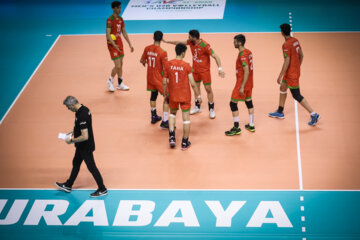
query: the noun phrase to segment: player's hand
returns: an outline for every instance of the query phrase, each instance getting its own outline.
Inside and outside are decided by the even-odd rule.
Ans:
[[[167,101],[169,96],[165,93],[164,94],[164,103],[165,103],[169,102]]]
[[[225,76],[225,72],[222,70],[219,71],[219,76],[222,78],[226,77]]]
[[[72,140],[71,142],[72,138],[66,138],[65,141],[67,144],[71,144],[72,142]]]
[[[133,46],[130,46],[130,51],[133,52],[134,52],[134,50]]]
[[[239,91],[239,94],[242,95],[244,94],[244,87],[241,87]]]
[[[282,76],[279,76],[277,80],[277,82],[280,86],[282,80]]]
[[[118,46],[118,45],[115,44],[114,48],[118,51],[120,52],[120,50]]]

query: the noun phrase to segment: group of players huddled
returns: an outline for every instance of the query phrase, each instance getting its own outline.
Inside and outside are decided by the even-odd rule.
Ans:
[[[224,79],[225,74],[222,68],[220,59],[207,42],[200,38],[200,33],[196,30],[190,30],[188,41],[167,41],[163,39],[163,33],[159,31],[154,32],[154,43],[145,48],[140,61],[143,65],[147,65],[147,90],[151,92],[150,102],[151,110],[151,124],[161,121],[161,127],[169,130],[169,143],[171,148],[175,148],[175,121],[177,110],[181,107],[184,127],[183,126],[182,150],[189,148],[191,144],[189,140],[190,124],[190,115],[202,112],[201,103],[200,85],[202,81],[207,94],[210,120],[216,117],[214,106],[214,95],[211,87],[210,56],[214,58],[218,67],[218,75]],[[279,107],[275,112],[269,113],[270,117],[284,119],[283,111],[288,89],[289,88],[293,98],[301,104],[310,114],[309,126],[314,126],[321,117],[315,112],[306,100],[300,93],[299,85],[300,67],[303,60],[303,53],[298,40],[291,36],[291,26],[285,23],[280,26],[281,33],[286,40],[282,47],[284,56],[284,64],[277,80],[280,85],[280,92]],[[229,130],[224,133],[228,136],[240,135],[241,131],[239,124],[239,115],[237,103],[241,101],[245,102],[249,115],[249,122],[244,128],[251,132],[255,132],[254,117],[254,108],[252,100],[253,76],[253,56],[251,51],[245,48],[246,37],[242,34],[234,36],[234,46],[239,52],[236,62],[236,83],[231,95],[230,106],[235,125]],[[114,76],[118,76],[117,90],[129,90],[122,80],[122,63],[124,52],[121,37],[121,33],[128,43],[132,53],[134,49],[126,32],[124,22],[120,15],[121,9],[121,3],[115,0],[112,4],[113,14],[108,18],[106,36],[109,52],[115,65],[107,82],[109,91],[114,91]],[[161,42],[175,45],[176,58],[168,61],[167,52],[160,47]],[[163,111],[163,117],[158,116],[156,112],[156,102],[159,91],[164,96]],[[193,66],[183,60],[187,49],[189,44],[193,58]],[[195,100],[195,106],[191,111],[191,93],[190,84],[194,92]]]

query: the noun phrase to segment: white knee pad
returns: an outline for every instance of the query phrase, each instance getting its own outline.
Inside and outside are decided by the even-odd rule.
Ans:
[[[184,121],[183,124],[190,124],[190,121]]]

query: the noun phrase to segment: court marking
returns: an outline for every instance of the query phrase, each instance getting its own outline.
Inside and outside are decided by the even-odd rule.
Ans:
[[[4,120],[16,102],[31,80],[35,74],[46,58],[53,48],[57,42],[61,35],[58,35],[57,37],[45,55],[35,69],[19,93],[3,116],[0,121],[0,126]]]
[[[13,106],[35,74],[45,60],[48,55],[61,37],[64,36],[103,36],[106,34],[73,34],[67,35],[59,34],[49,49],[28,80],[6,113],[0,121],[0,126],[3,121],[12,108]],[[298,165],[299,181],[299,186],[300,190],[303,190],[302,161],[301,163],[300,140],[299,128],[298,115],[298,108],[297,103],[294,99],[295,109],[295,122],[296,128],[297,150]],[[200,190],[209,191],[298,191],[294,189],[274,189],[266,190],[258,189],[254,190],[250,189],[202,189]],[[200,189],[109,189],[110,190],[161,190],[167,190],[171,191],[172,190],[189,191],[193,190],[194,191],[199,191]],[[332,189],[328,190],[324,189],[322,190],[305,190],[306,191],[360,191],[360,190],[342,190]],[[1,191],[6,189],[11,190],[19,190],[22,188],[0,188]],[[136,34],[128,34],[131,35],[148,35],[152,33],[138,33]],[[214,32],[210,33],[203,32],[206,34],[219,34]],[[342,32],[334,32],[337,33],[347,33],[351,32],[344,31]],[[53,188],[48,189],[40,189],[43,190],[53,190]],[[277,32],[263,32],[266,33],[279,33]],[[79,190],[92,190],[90,189],[76,189]],[[306,33],[316,33],[314,32],[303,32]],[[354,33],[358,33],[359,31],[354,31]],[[28,188],[35,190],[37,188]],[[255,32],[247,32],[250,33],[257,33]],[[223,32],[226,33],[232,33],[230,32]],[[168,33],[171,34],[176,34],[174,33]],[[300,31],[296,33],[301,33]],[[187,34],[186,32],[182,34]]]
[[[360,189],[311,189],[307,190],[291,189],[139,189],[129,189],[125,188],[121,189],[115,188],[107,188],[107,190],[112,191],[227,191],[231,192],[234,191],[240,191],[259,192],[257,191],[270,192],[276,191],[281,192],[360,192]],[[43,190],[47,191],[52,190],[57,190],[57,188],[53,187],[55,188],[0,188],[0,191],[5,190],[17,190],[21,191],[22,190]],[[95,189],[93,188],[80,188],[78,189],[72,189],[72,193],[74,191],[91,191]]]
[[[228,34],[234,34],[243,33],[247,34],[256,33],[260,33],[264,34],[269,33],[271,34],[276,33],[281,34],[280,31],[276,31],[258,32],[244,32],[238,31],[240,32],[202,32],[199,34],[223,34],[221,33]],[[338,33],[360,33],[360,31],[293,31],[293,33]],[[61,34],[61,36],[99,36],[103,35],[104,36],[107,34],[103,33],[85,34],[87,33],[83,34]],[[128,35],[144,35],[153,34],[153,32],[148,32],[150,33],[128,33]],[[172,33],[162,32],[165,34],[188,34],[188,32],[184,32]]]

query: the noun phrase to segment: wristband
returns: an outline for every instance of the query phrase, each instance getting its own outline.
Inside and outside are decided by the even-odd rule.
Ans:
[[[218,70],[221,71],[223,70],[222,67],[219,67]]]

